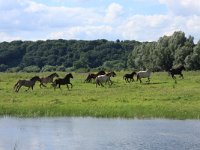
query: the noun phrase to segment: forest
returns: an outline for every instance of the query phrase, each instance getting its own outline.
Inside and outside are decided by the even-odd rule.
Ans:
[[[144,70],[148,68],[152,68],[156,71],[166,71],[174,66],[182,64],[189,70],[200,70],[200,40],[196,43],[194,43],[194,37],[190,36],[186,37],[185,33],[181,31],[176,31],[170,36],[164,36],[159,38],[158,41],[150,42],[141,42],[133,40],[123,40],[109,41],[105,39],[101,39],[88,41],[84,40],[66,40],[62,39],[54,40],[23,41],[1,42],[0,45],[0,72],[34,72],[57,71],[78,71],[87,72],[91,70],[99,70],[103,69],[108,70],[116,70],[118,71],[126,69]]]

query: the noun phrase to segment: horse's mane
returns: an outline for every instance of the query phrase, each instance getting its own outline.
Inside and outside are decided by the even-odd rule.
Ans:
[[[55,75],[57,73],[52,73],[52,74],[47,77],[51,77]]]
[[[40,79],[39,76],[35,76],[33,77],[29,80],[33,81],[37,79]]]
[[[67,78],[71,76],[72,77],[73,77],[71,73],[67,73],[69,74],[66,74],[65,78]]]

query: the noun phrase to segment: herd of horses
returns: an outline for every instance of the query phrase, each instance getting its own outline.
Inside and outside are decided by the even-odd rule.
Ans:
[[[18,81],[14,86],[14,90],[15,92],[19,92],[20,88],[23,86],[28,87],[28,89],[26,91],[30,89],[31,87],[32,91],[34,86],[36,82],[36,81],[40,82],[40,88],[45,87],[46,87],[46,84],[51,83],[51,84],[54,88],[54,90],[61,87],[61,85],[66,85],[69,91],[70,89],[68,85],[71,85],[71,90],[73,86],[70,80],[74,76],[70,73],[66,74],[64,78],[59,78],[59,75],[56,73],[52,73],[52,74],[46,77],[44,77],[40,78],[39,76],[35,76],[30,79],[31,80],[18,80]],[[113,80],[112,82],[111,77],[115,77],[116,75],[116,73],[114,71],[107,73],[104,71],[100,71],[97,73],[92,73],[88,74],[88,75],[84,82],[87,83],[89,83],[93,81],[96,83],[96,87],[99,86],[104,86],[104,84],[108,84],[110,87],[113,83]],[[129,83],[134,81],[134,76],[137,76],[137,81],[139,80],[141,84],[142,82],[141,78],[146,78],[148,79],[147,82],[150,82],[150,78],[152,71],[153,70],[149,69],[145,71],[139,71],[137,72],[133,71],[132,73],[123,75],[123,80],[124,78],[125,82],[129,82]],[[170,69],[168,72],[175,81],[176,84],[176,79],[175,75],[180,75],[180,77],[184,78],[182,72],[182,70],[185,70],[185,67],[182,65],[178,66],[180,67]],[[55,76],[57,79],[54,80]]]

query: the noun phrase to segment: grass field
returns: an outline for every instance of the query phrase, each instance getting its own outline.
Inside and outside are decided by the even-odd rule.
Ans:
[[[29,79],[35,75],[44,76],[51,74],[49,73],[0,73],[0,114],[1,116],[5,115],[23,117],[54,116],[81,116],[104,117],[138,118],[160,118],[183,119],[200,119],[200,72],[183,72],[185,79],[179,79],[177,76],[177,85],[166,72],[154,73],[152,75],[150,84],[145,83],[146,79],[143,79],[142,85],[138,82],[126,83],[122,78],[126,72],[117,72],[117,76],[113,78],[114,84],[110,87],[107,86],[103,87],[97,87],[92,83],[84,83],[84,80],[88,74],[73,73],[74,79],[70,80],[74,86],[72,90],[68,91],[66,86],[62,86],[60,91],[59,89],[54,90],[49,83],[46,88],[40,89],[38,81],[33,90],[25,91],[27,87],[22,87],[18,93],[13,92],[13,85],[20,79]],[[57,73],[62,77],[66,74],[63,73]]]

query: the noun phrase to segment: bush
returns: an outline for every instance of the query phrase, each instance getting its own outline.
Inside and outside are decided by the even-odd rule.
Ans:
[[[43,67],[42,66],[41,72],[51,72],[56,71],[56,66],[46,65]]]
[[[10,73],[17,72],[21,71],[22,68],[20,67],[11,67],[13,68],[9,68],[5,71],[8,72],[12,72]]]
[[[29,72],[27,73],[34,72],[40,72],[40,68],[37,66],[29,66],[27,67],[26,67],[22,70],[25,72]]]
[[[0,67],[0,72],[3,72],[7,70],[8,66],[4,64],[1,64]]]

